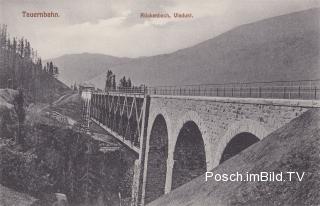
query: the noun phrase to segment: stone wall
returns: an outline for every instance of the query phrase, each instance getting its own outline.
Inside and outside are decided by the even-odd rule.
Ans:
[[[150,136],[155,119],[161,113],[167,126],[168,139],[167,170],[165,188],[166,193],[171,191],[172,180],[172,176],[174,165],[174,154],[176,143],[182,127],[188,122],[193,122],[199,129],[203,140],[205,153],[206,166],[207,170],[211,170],[219,164],[223,151],[230,140],[238,134],[245,132],[253,135],[261,139],[290,121],[312,107],[319,107],[319,102],[310,100],[304,100],[256,99],[209,97],[160,96],[151,96],[147,133],[144,173],[148,173],[148,156],[150,149]],[[144,175],[142,194],[143,199],[146,193],[145,187],[148,175]]]

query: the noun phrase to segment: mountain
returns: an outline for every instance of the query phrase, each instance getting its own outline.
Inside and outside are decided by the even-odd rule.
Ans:
[[[267,19],[237,27],[227,32],[189,48],[179,50],[173,53],[132,59],[124,58],[117,58],[103,55],[89,54],[72,55],[64,56],[54,60],[61,69],[61,80],[71,82],[75,79],[79,81],[87,80],[100,88],[104,88],[106,66],[117,74],[117,81],[124,75],[129,76],[135,85],[143,84],[150,85],[177,85],[211,83],[288,80],[320,78],[319,66],[320,28],[320,9],[316,8]]]
[[[83,53],[81,54],[73,54],[65,55],[52,59],[45,60],[47,61],[45,62],[52,61],[59,67],[59,79],[63,82],[69,86],[75,82],[79,83],[90,79],[96,76],[101,74],[105,77],[104,73],[107,69],[116,65],[120,65],[126,62],[130,61],[130,58],[120,58],[107,55],[99,54]]]
[[[262,140],[252,145],[237,155],[229,159],[210,171],[214,174],[225,174],[229,175],[238,173],[244,176],[242,182],[240,177],[237,181],[216,181],[211,177],[206,183],[204,174],[199,177],[148,204],[148,206],[158,206],[162,205],[171,206],[185,206],[228,205],[232,206],[255,205],[318,205],[320,202],[320,189],[319,191],[320,179],[319,173],[320,165],[320,130],[319,126],[320,116],[320,111],[317,107],[316,109],[311,109],[269,135]],[[269,181],[255,181],[245,182],[246,174],[258,174],[261,172],[268,172]],[[283,181],[272,181],[272,173],[278,174],[283,172]],[[287,172],[298,172],[301,177],[304,171],[303,179],[299,181],[296,175],[293,175],[291,181]]]

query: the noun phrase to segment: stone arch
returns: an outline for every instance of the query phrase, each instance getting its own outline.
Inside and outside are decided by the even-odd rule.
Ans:
[[[186,122],[191,121],[195,123],[198,127],[201,133],[204,143],[206,155],[206,159],[208,160],[210,151],[209,145],[209,139],[207,136],[207,132],[208,130],[204,122],[197,112],[193,111],[189,111],[183,115],[182,118],[180,118],[174,126],[173,128],[175,128],[172,132],[171,138],[172,138],[170,143],[169,146],[169,157],[172,156],[173,158],[173,155],[177,140],[179,133],[181,129]]]
[[[244,150],[253,144],[261,140],[256,136],[251,133],[247,132],[242,132],[233,137],[228,143],[225,148],[221,156],[219,163],[220,164],[232,157],[238,154],[243,150]]]
[[[178,135],[173,154],[173,159],[174,161],[172,175],[172,183],[171,188],[174,189],[190,181],[196,177],[201,175],[207,171],[206,154],[205,150],[205,146],[202,134],[197,124],[193,121],[188,121],[183,124],[180,130]]]
[[[228,129],[224,136],[221,138],[215,151],[215,156],[213,164],[213,168],[219,165],[221,159],[224,151],[232,139],[236,137],[238,138],[242,136],[238,136],[240,135],[247,135],[254,136],[260,140],[262,139],[269,134],[269,133],[264,126],[259,123],[259,122],[247,119],[248,120],[244,120],[238,121],[232,124]],[[249,138],[252,140],[255,138]]]
[[[149,141],[148,157],[147,162],[148,168],[147,166],[145,193],[145,202],[146,204],[156,199],[165,193],[166,178],[167,170],[168,146],[168,129],[166,120],[162,114],[158,114],[154,119],[150,132]]]
[[[172,126],[171,119],[170,119],[168,114],[165,109],[159,108],[152,108],[152,112],[149,117],[149,124],[147,133],[150,138],[151,131],[155,121],[158,116],[158,115],[162,115],[164,117],[167,127],[169,139],[170,142],[170,138],[172,131]],[[149,137],[148,140],[150,139]]]

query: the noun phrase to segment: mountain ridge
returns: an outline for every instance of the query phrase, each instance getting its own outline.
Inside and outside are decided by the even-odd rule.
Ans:
[[[81,81],[86,81],[92,83],[100,88],[104,88],[105,74],[106,70],[111,69],[117,75],[117,80],[123,76],[130,77],[134,84],[159,85],[175,85],[194,84],[215,83],[259,81],[294,80],[302,79],[319,78],[319,44],[320,28],[319,24],[320,8],[315,8],[270,18],[239,26],[215,37],[195,45],[191,47],[178,50],[172,53],[146,57],[132,58],[108,59],[112,63],[104,61],[96,62],[95,68],[100,68],[90,72],[90,78],[82,78]],[[82,69],[79,73],[83,74],[85,69]],[[85,61],[78,57],[78,61]],[[75,75],[69,74],[71,78]],[[103,63],[106,65],[103,69]],[[57,65],[60,66],[58,61]]]
[[[67,54],[51,59],[46,60],[45,62],[53,61],[60,69],[59,79],[64,82],[68,85],[85,81],[98,75],[102,73],[110,67],[118,64],[122,64],[131,60],[131,58],[123,57],[115,57],[115,56],[96,53],[92,53],[82,52],[84,53],[72,54]],[[95,62],[98,62],[98,66],[96,66]],[[82,61],[80,64],[76,63]]]

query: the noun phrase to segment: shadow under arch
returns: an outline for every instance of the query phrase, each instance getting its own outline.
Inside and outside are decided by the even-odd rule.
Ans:
[[[238,154],[253,144],[261,140],[258,137],[251,133],[247,132],[241,132],[233,137],[227,144],[221,156],[219,163],[220,164],[232,157]]]
[[[206,163],[206,159],[205,148],[203,138],[201,133],[197,125],[192,121],[187,121],[180,130],[175,147],[173,156],[174,162],[172,177],[172,184],[171,188],[173,190],[182,185],[201,175],[206,172],[207,168]]]
[[[166,122],[162,114],[158,114],[155,119],[152,126],[150,136],[149,144],[148,163],[147,175],[146,179],[145,200],[146,204],[156,199],[165,193],[166,175],[167,169],[168,147],[168,131]]]

